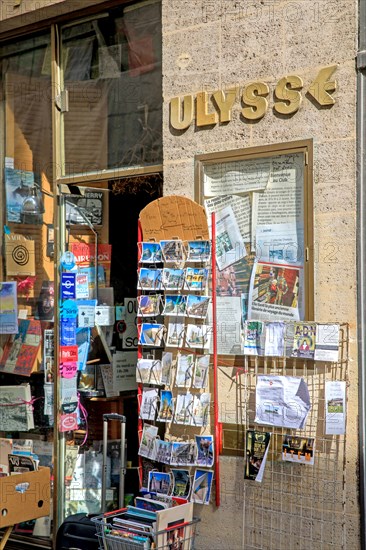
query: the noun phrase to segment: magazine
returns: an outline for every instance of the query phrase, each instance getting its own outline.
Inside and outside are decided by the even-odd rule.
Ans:
[[[294,322],[294,339],[293,344],[292,357],[296,357],[310,359],[314,359],[315,349],[316,327],[316,323]]]

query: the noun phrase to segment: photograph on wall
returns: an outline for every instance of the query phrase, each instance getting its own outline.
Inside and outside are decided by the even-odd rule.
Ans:
[[[180,295],[170,295],[166,294],[165,297],[164,307],[162,315],[167,316],[184,316],[186,313],[187,297]]]
[[[171,380],[172,366],[173,356],[172,352],[163,352],[162,355],[162,359],[161,361],[162,365],[161,384],[164,385],[168,386],[171,384]]]
[[[155,439],[156,451],[156,461],[165,464],[170,464],[172,448],[172,442],[159,439]]]
[[[0,282],[0,334],[16,334],[18,331],[18,321],[17,298],[17,282]]]
[[[291,462],[297,464],[314,465],[314,438],[308,438],[299,436],[295,436],[286,434],[283,438],[282,449],[282,460],[284,461]]]
[[[186,354],[180,353],[177,355],[175,384],[177,387],[190,388],[193,374],[194,358],[194,354]]]
[[[196,355],[195,360],[194,373],[192,387],[196,389],[205,389],[208,387],[209,379],[209,374],[210,354],[204,355]]]
[[[315,348],[316,328],[316,324],[312,323],[296,322],[294,325],[294,334],[293,347],[291,357],[297,357],[307,359],[314,359]]]
[[[206,470],[196,469],[195,471],[192,489],[191,497],[191,501],[197,504],[203,504],[208,505],[210,501],[211,492],[214,470]]]
[[[161,282],[162,270],[158,269],[140,268],[138,271],[138,284],[137,288],[141,290],[149,291],[154,290],[159,290],[161,287]]]
[[[31,196],[31,190],[34,186],[34,173],[30,171],[21,170],[5,167],[5,181],[6,203],[6,216],[7,222],[20,223],[22,222],[22,209],[25,199]]]
[[[155,419],[157,408],[159,389],[143,388],[141,401],[140,408],[140,419],[154,421]]]
[[[186,251],[183,244],[182,240],[166,240],[160,242],[162,253],[163,259],[165,263],[180,263],[185,261],[186,257]]]
[[[203,427],[208,425],[210,412],[211,397],[210,393],[205,392],[205,393],[194,395],[193,398],[192,410],[191,425],[199,427]]]
[[[145,424],[143,428],[140,445],[138,453],[141,456],[154,460],[156,455],[155,440],[158,433],[158,427]]]
[[[211,257],[211,245],[210,241],[206,240],[200,241],[188,241],[187,245],[188,251],[187,262],[200,262],[205,263],[209,261]]]
[[[204,291],[207,286],[209,270],[206,268],[199,268],[187,267],[185,270],[185,280],[184,289],[191,291]]]
[[[138,315],[142,317],[155,317],[159,315],[160,305],[161,298],[160,295],[141,295],[137,297],[138,303]]]
[[[254,260],[254,255],[248,255],[225,269],[222,270],[216,269],[217,285],[217,296],[241,297],[242,293],[248,294],[249,292],[250,282]]]
[[[139,344],[143,346],[147,346],[160,347],[162,346],[163,339],[165,332],[165,326],[160,324],[144,323],[140,325],[139,338]]]
[[[161,250],[160,243],[150,242],[141,242],[143,243],[138,243],[140,250],[141,255],[140,260],[141,263],[158,263],[162,262],[162,255]]]
[[[191,466],[195,465],[197,450],[195,442],[190,441],[186,442],[172,442],[172,451],[170,464],[173,466]]]
[[[248,314],[248,319],[269,320],[292,320],[297,321],[303,317],[302,299],[301,296],[300,268],[283,266],[272,264],[267,264],[260,262],[256,262],[253,267],[249,293]]]
[[[206,467],[212,467],[214,463],[214,452],[213,435],[196,435],[195,438],[196,439],[197,453],[196,462],[197,466]]]
[[[188,324],[186,328],[186,344],[187,348],[193,348],[208,349],[210,345],[210,341],[211,337],[212,329],[209,325],[198,325]]]
[[[340,328],[338,324],[316,324],[316,331],[315,348],[314,359],[321,361],[338,362],[339,348]]]
[[[207,315],[208,309],[210,302],[210,298],[205,296],[195,295],[187,295],[187,301],[186,314],[188,317],[195,318],[205,319]]]
[[[174,400],[172,392],[169,390],[161,390],[160,395],[160,405],[157,420],[161,422],[171,422],[173,418],[174,410]]]
[[[176,403],[174,417],[174,423],[178,424],[189,425],[192,423],[192,419],[193,395],[188,392],[185,394],[178,394],[176,398]]]
[[[162,277],[161,288],[164,290],[171,290],[176,291],[181,290],[183,285],[185,273],[183,269],[164,268],[162,272]]]
[[[178,323],[168,323],[168,331],[166,339],[166,347],[183,347],[185,328],[184,323],[176,322]]]
[[[261,432],[253,430],[246,430],[246,458],[244,475],[244,479],[253,480],[258,482],[262,481],[270,443],[271,434],[268,432]]]
[[[182,498],[188,498],[190,490],[190,474],[188,470],[178,469],[171,469],[171,473],[173,477],[173,488],[172,495]]]
[[[153,471],[152,470],[149,474],[148,491],[151,492],[168,495],[170,491],[171,479],[169,473]]]

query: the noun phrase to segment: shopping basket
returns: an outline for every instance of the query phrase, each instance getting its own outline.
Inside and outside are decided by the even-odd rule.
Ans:
[[[96,531],[99,542],[100,550],[194,550],[194,545],[197,524],[201,519],[193,517],[192,521],[176,524],[161,531],[143,531],[136,528],[132,530],[124,528],[118,523],[119,519],[123,519],[127,509],[123,509],[116,511],[103,514],[91,519],[96,525]]]

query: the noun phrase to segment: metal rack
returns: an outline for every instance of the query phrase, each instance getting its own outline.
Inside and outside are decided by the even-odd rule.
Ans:
[[[346,548],[345,512],[346,496],[345,470],[346,462],[346,435],[325,435],[325,397],[324,390],[326,381],[345,381],[348,385],[349,339],[349,328],[347,324],[340,324],[340,355],[337,363],[317,362],[292,358],[281,358],[245,357],[244,369],[238,373],[238,408],[242,417],[238,422],[243,424],[245,429],[254,428],[258,431],[271,431],[272,437],[263,482],[244,481],[243,498],[243,524],[242,547],[246,550],[276,550],[280,548],[295,548],[301,550],[312,548],[325,550]],[[315,462],[313,466],[307,466],[285,462],[280,460],[282,437],[290,431],[285,428],[276,428],[254,425],[255,407],[254,398],[257,374],[269,374],[301,376],[308,385],[312,407],[304,429],[299,432],[291,430],[292,435],[315,438]]]

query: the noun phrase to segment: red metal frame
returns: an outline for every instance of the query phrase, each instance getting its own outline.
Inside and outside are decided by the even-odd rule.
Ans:
[[[140,417],[140,409],[142,397],[142,385],[138,384],[137,402],[138,410],[138,434],[139,444],[141,441],[143,427],[143,423]],[[140,220],[138,220],[138,267],[139,269],[141,257],[141,246],[139,245],[143,240],[143,235],[142,228]],[[138,462],[140,475],[139,477],[140,489],[142,485],[142,457],[138,454]],[[138,359],[142,359],[142,350],[140,345],[138,345],[138,354],[137,352]],[[141,293],[138,291],[138,295]]]

